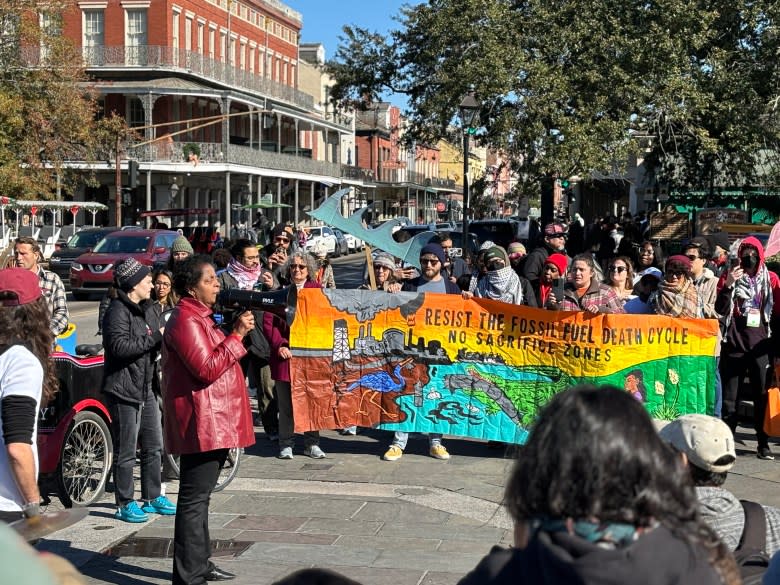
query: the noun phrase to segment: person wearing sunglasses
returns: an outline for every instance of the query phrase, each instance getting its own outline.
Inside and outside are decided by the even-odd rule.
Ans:
[[[664,273],[664,277],[655,293],[651,296],[649,304],[655,314],[683,318],[702,318],[702,308],[697,290],[693,283],[691,271],[692,265],[690,259],[683,255],[673,255],[666,261]]]
[[[629,258],[625,256],[618,256],[610,261],[607,272],[606,284],[613,289],[617,296],[623,304],[635,296],[633,292],[634,287],[633,280],[633,265]]]
[[[719,280],[720,289],[715,304],[716,311],[723,316],[725,335],[721,356],[720,367],[723,389],[722,417],[734,433],[738,424],[737,399],[742,380],[747,373],[751,383],[744,385],[753,401],[753,422],[757,438],[757,454],[760,459],[774,459],[763,425],[767,402],[768,374],[771,366],[772,342],[770,338],[770,321],[774,325],[780,313],[780,278],[766,267],[763,247],[757,238],[750,236],[742,240],[738,248],[739,263],[731,267]]]
[[[263,312],[263,332],[270,345],[270,360],[271,376],[274,380],[279,414],[278,429],[279,459],[288,460],[293,459],[294,434],[294,424],[290,377],[290,361],[292,354],[289,346],[290,328],[284,319],[270,312]],[[314,257],[308,253],[296,250],[289,257],[283,268],[283,275],[296,289],[310,288],[321,289],[320,285],[316,280],[316,265]],[[304,455],[316,459],[325,459],[326,455],[319,446],[320,438],[319,431],[306,431],[304,435]]]
[[[715,302],[717,294],[717,279],[713,273],[707,266],[708,259],[710,255],[709,244],[705,238],[701,237],[697,237],[692,239],[686,247],[684,255],[691,261],[691,275],[698,292],[703,311],[703,318],[720,318],[715,309]]]
[[[283,223],[275,225],[271,235],[271,241],[260,251],[260,263],[267,269],[272,271],[276,280],[283,286],[290,283],[285,279],[283,268],[288,259],[289,255],[298,249],[297,245],[293,239],[294,235],[291,227]]]
[[[543,238],[542,245],[538,246],[531,251],[526,258],[523,268],[522,276],[528,280],[532,285],[536,286],[538,281],[541,277],[545,260],[550,254],[557,253],[566,254],[565,250],[568,235],[565,225],[555,222],[546,225],[543,232]]]
[[[559,310],[572,311],[584,311],[592,314],[607,313],[624,313],[623,304],[617,296],[613,289],[600,281],[596,276],[596,266],[592,254],[586,253],[577,256],[573,259],[570,270],[570,281],[565,284],[563,294],[563,299]]]
[[[437,243],[430,243],[423,247],[420,253],[420,258],[421,275],[415,279],[404,281],[402,291],[414,292],[460,294],[459,287],[441,274],[446,259],[444,249]],[[409,437],[409,432],[396,431],[390,446],[381,459],[388,461],[395,461],[401,458]],[[438,433],[429,433],[429,453],[432,458],[443,460],[448,460],[450,455],[442,442],[442,435]]]

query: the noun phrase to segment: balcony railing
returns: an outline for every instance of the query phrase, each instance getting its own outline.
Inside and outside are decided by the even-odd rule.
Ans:
[[[85,67],[94,74],[98,69],[133,68],[169,69],[202,77],[216,82],[261,94],[313,111],[315,104],[314,97],[295,88],[278,83],[255,73],[243,70],[193,51],[164,46],[115,46],[81,47]],[[41,52],[39,47],[24,47],[22,51],[23,62],[30,66],[36,66],[40,63]],[[331,121],[340,125],[348,125],[337,117]]]

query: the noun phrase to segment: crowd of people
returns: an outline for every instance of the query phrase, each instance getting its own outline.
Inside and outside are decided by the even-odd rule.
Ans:
[[[452,236],[442,231],[421,250],[417,269],[378,249],[371,258],[362,289],[456,294],[555,311],[644,314],[719,321],[716,416],[685,415],[657,433],[644,408],[626,392],[608,388],[581,387],[560,393],[544,408],[534,425],[506,489],[506,502],[515,525],[515,549],[496,549],[461,583],[578,583],[627,582],[648,571],[661,550],[666,564],[653,583],[738,583],[740,568],[734,559],[748,525],[748,509],[722,486],[735,461],[734,438],[738,422],[737,400],[742,389],[753,399],[758,458],[774,458],[763,425],[766,396],[776,352],[772,331],[780,311],[780,278],[767,268],[761,243],[751,236],[733,245],[723,233],[693,238],[667,258],[657,244],[643,239],[641,228],[620,230],[608,219],[595,231],[577,216],[568,226],[560,221],[546,224],[536,245],[513,242],[505,248],[486,241],[470,262],[453,252]],[[270,310],[234,311],[219,305],[220,290],[272,291],[285,287],[334,288],[338,285],[324,248],[304,249],[305,238],[286,224],[277,224],[263,247],[241,237],[209,256],[197,255],[183,235],[173,243],[168,264],[151,270],[129,257],[115,265],[113,286],[101,304],[100,325],[105,351],[104,391],[113,419],[116,519],[144,523],[150,514],[175,515],[173,583],[181,584],[234,578],[211,561],[208,514],[211,492],[229,449],[254,444],[256,424],[278,445],[279,460],[293,460],[295,443],[290,374],[289,324]],[[34,444],[34,412],[55,391],[47,349],[68,324],[63,284],[40,266],[36,243],[20,238],[15,244],[16,268],[0,272],[0,320],[24,320],[43,312],[48,318],[25,338],[0,339],[0,420],[4,449],[0,450],[0,483],[14,482],[18,489],[11,497],[0,494],[0,521],[37,515],[38,495],[29,445]],[[176,505],[164,495],[163,449],[180,457],[179,495]],[[780,550],[780,510],[764,506],[766,554]],[[410,434],[396,431],[382,459],[395,462],[403,456]],[[304,433],[304,455],[318,460],[326,457],[317,431]],[[450,459],[441,435],[428,434],[429,455],[437,460]],[[141,505],[136,501],[132,470],[139,452],[141,464]],[[558,431],[563,425],[589,441],[571,442]],[[256,389],[258,412],[253,422],[247,387]],[[35,374],[22,390],[16,368]],[[346,427],[343,434],[356,434],[356,427]]]

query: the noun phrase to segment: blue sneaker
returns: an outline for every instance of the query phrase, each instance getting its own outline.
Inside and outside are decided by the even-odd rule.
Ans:
[[[162,515],[175,515],[176,511],[176,505],[171,502],[166,496],[161,495],[151,501],[147,502],[142,506],[141,511],[148,513],[154,513]]]
[[[140,509],[136,501],[132,501],[127,504],[119,508],[115,514],[116,519],[131,523],[142,523],[148,521],[148,517],[146,513]]]

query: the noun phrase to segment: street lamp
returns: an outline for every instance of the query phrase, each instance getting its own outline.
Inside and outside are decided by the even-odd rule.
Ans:
[[[470,136],[478,119],[478,112],[480,108],[480,104],[474,97],[475,92],[472,85],[468,92],[463,98],[459,105],[459,115],[463,130],[463,150],[464,154],[463,173],[463,214],[462,237],[462,255],[467,259],[470,255],[469,236],[468,213],[470,205],[469,195],[469,154]]]

